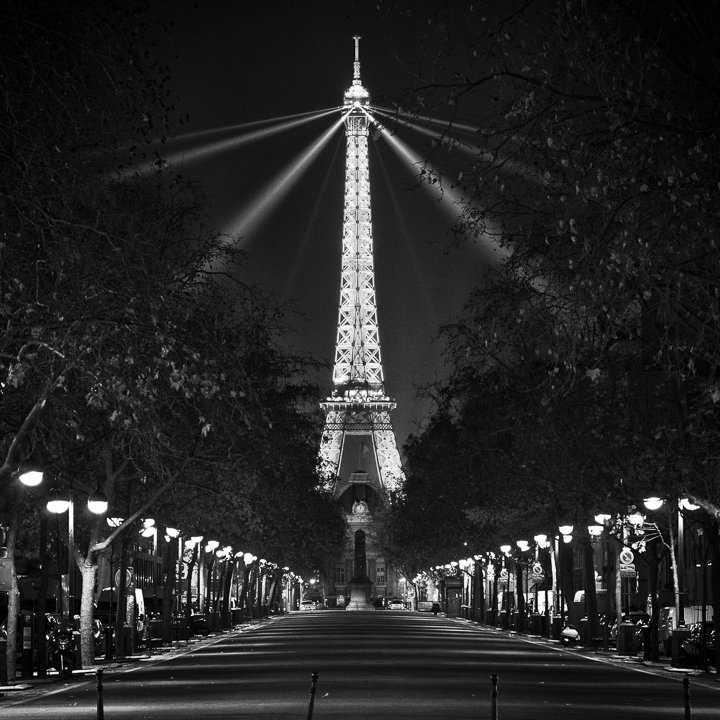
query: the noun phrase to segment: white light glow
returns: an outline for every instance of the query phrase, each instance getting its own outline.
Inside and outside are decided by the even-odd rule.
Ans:
[[[98,492],[93,494],[88,497],[87,505],[89,510],[94,514],[101,515],[107,512],[108,508],[108,500],[103,494]]]
[[[646,508],[651,511],[655,511],[662,507],[664,503],[664,499],[654,496],[643,499],[643,503]]]
[[[67,498],[56,497],[51,499],[47,501],[46,507],[48,511],[54,514],[59,514],[63,513],[69,509],[70,502]]]
[[[24,485],[28,487],[37,487],[42,483],[44,475],[42,471],[34,470],[29,470],[21,473],[18,477],[19,481]]]

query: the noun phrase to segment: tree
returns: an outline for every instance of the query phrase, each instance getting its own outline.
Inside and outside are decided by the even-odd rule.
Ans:
[[[41,464],[67,492],[90,493],[101,490],[112,503],[127,497],[122,525],[110,533],[99,519],[87,524],[84,542],[76,544],[76,559],[84,577],[81,620],[83,661],[92,664],[92,606],[98,557],[160,499],[171,506],[175,487],[218,482],[236,507],[241,504],[247,476],[256,487],[269,479],[265,469],[255,465],[262,454],[266,466],[275,440],[267,430],[288,416],[304,429],[305,361],[279,349],[282,313],[256,290],[238,283],[225,271],[239,259],[230,239],[219,237],[204,226],[205,201],[198,189],[166,173],[150,144],[164,129],[173,108],[165,93],[166,69],[153,60],[151,32],[140,31],[136,13],[150,19],[144,8],[73,2],[55,10],[13,2],[5,9],[7,40],[0,65],[4,95],[1,143],[0,200],[4,223],[0,241],[3,333],[0,337],[0,485],[13,541],[21,506],[8,491],[17,468],[28,460]],[[17,591],[10,592],[8,670],[13,679]],[[134,161],[157,158],[158,174],[144,179],[132,171]],[[303,466],[303,488],[313,488],[318,480]],[[292,432],[287,440],[307,442],[309,430]]]
[[[439,5],[426,39],[434,48],[432,65],[420,66],[413,96],[421,98],[422,112],[450,106],[447,134],[468,125],[475,126],[475,153],[453,158],[467,202],[460,230],[467,236],[502,245],[506,258],[493,280],[473,296],[463,317],[447,329],[455,388],[467,376],[475,379],[475,396],[494,386],[514,386],[516,395],[501,402],[501,413],[513,405],[512,422],[529,453],[512,450],[513,471],[537,480],[546,465],[545,478],[578,509],[589,513],[605,492],[621,501],[615,486],[622,478],[625,492],[640,497],[648,488],[673,496],[690,493],[716,514],[720,500],[717,469],[718,357],[717,233],[718,51],[712,39],[720,21],[716,6],[682,0],[647,6],[621,1]],[[571,438],[578,452],[566,452]]]

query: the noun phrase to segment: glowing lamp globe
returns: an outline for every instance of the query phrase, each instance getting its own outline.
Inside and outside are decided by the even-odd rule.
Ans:
[[[37,487],[42,483],[43,477],[43,472],[36,470],[28,470],[21,473],[18,478],[22,484],[28,487]]]
[[[107,512],[109,503],[105,495],[99,491],[91,494],[88,498],[87,505],[89,510],[94,514],[101,515]]]
[[[46,507],[48,511],[54,514],[60,514],[68,510],[70,505],[70,501],[66,495],[59,489],[56,488],[51,490],[46,504]]]
[[[654,496],[643,499],[644,506],[651,511],[655,511],[659,509],[664,503],[663,499],[655,496]]]

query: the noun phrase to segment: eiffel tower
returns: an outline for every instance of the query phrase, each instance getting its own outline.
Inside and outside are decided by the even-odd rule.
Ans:
[[[369,128],[374,121],[369,111],[369,94],[360,81],[359,37],[355,36],[355,59],[352,85],[345,94],[342,110],[346,133],[346,158],[339,314],[331,397],[320,403],[326,417],[320,452],[323,473],[345,513],[347,521],[347,539],[344,557],[333,559],[323,579],[323,592],[331,607],[336,603],[350,610],[369,610],[380,599],[401,593],[399,577],[382,556],[377,540],[379,527],[377,513],[405,481],[390,416],[397,404],[385,394],[380,347],[375,286],[368,153]]]
[[[397,403],[385,394],[381,359],[375,286],[368,153],[369,126],[375,121],[369,113],[369,94],[360,80],[359,36],[355,36],[355,59],[352,85],[345,94],[342,109],[346,131],[346,160],[339,315],[331,397],[320,403],[326,417],[320,453],[324,475],[332,480],[337,497],[344,483],[340,477],[348,447],[348,436],[362,436],[359,462],[377,478],[383,495],[387,495],[400,488],[404,478],[390,415]],[[372,453],[372,460],[362,457]]]

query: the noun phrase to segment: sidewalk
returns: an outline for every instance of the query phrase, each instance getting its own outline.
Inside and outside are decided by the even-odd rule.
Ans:
[[[212,644],[226,637],[241,633],[273,618],[258,620],[251,620],[236,626],[230,630],[211,633],[206,636],[194,636],[188,641],[175,641],[170,645],[140,653],[107,661],[97,659],[94,666],[75,670],[70,678],[62,680],[54,669],[48,670],[48,676],[41,678],[37,677],[20,679],[14,683],[0,685],[0,708],[3,701],[39,694],[67,685],[94,680],[100,668],[105,673],[127,670],[141,662],[152,662],[166,660]]]
[[[606,650],[602,648],[579,645],[571,646],[564,646],[557,640],[538,635],[534,635],[482,624],[478,622],[461,618],[449,618],[465,624],[473,625],[485,631],[516,638],[530,643],[550,648],[557,651],[583,656],[596,661],[627,667],[665,677],[692,676],[694,682],[702,682],[703,686],[720,690],[720,679],[717,675],[716,669],[711,667],[706,671],[695,668],[673,667],[670,663],[670,658],[663,658],[658,661],[644,660],[641,653],[630,655],[620,655],[613,649]]]

